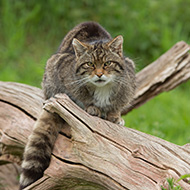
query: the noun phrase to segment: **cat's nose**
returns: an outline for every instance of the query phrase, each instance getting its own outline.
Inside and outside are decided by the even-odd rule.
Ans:
[[[101,72],[95,74],[100,78],[102,78],[100,77],[104,74]]]

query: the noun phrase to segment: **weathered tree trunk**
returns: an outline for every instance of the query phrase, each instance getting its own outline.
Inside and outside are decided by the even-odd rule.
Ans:
[[[177,178],[181,175],[190,173],[190,145],[179,146],[150,135],[128,128],[119,126],[96,117],[90,116],[76,105],[65,95],[60,95],[49,100],[42,110],[43,102],[42,93],[40,89],[17,83],[0,82],[0,184],[4,185],[0,189],[14,190],[18,188],[18,182],[15,177],[19,172],[19,168],[22,158],[23,150],[36,118],[41,114],[48,112],[56,112],[68,123],[63,125],[63,128],[55,144],[50,165],[45,172],[45,176],[27,188],[28,190],[33,189],[38,190],[70,189],[93,190],[97,189],[108,190],[122,190],[126,189],[137,190],[152,190],[161,189],[161,185],[166,184],[166,178],[170,177]],[[164,91],[170,90],[176,86],[190,78],[190,62],[189,45],[183,42],[179,42],[156,61],[137,74],[138,87],[136,93],[135,98],[131,106],[122,110],[124,114],[141,105],[151,98]],[[186,190],[190,189],[190,184],[185,181],[180,181],[180,185]],[[8,173],[11,169],[12,173]]]
[[[162,92],[171,90],[183,82],[188,80],[190,77],[190,63],[189,65],[190,59],[190,53],[189,55],[190,46],[184,42],[178,42],[177,44],[173,46],[173,47],[160,57],[154,62],[146,67],[142,70],[136,75],[137,79],[138,87],[135,96],[134,100],[129,108],[124,108],[123,113],[124,114],[125,114],[134,108],[136,108],[143,104],[155,96]]]

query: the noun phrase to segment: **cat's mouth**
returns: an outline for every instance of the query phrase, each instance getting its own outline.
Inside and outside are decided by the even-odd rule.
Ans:
[[[107,81],[100,79],[99,79],[94,82],[99,83],[103,83]]]
[[[94,85],[98,87],[101,87],[106,85],[108,81],[106,80],[99,79],[95,81],[94,80]]]
[[[109,78],[107,78],[107,77],[103,75],[104,76],[99,77],[95,76],[90,80],[92,84],[98,87],[102,87],[106,85],[110,82]]]

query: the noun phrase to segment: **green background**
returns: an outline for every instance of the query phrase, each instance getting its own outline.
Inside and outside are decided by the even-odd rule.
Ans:
[[[39,1],[31,0],[26,1],[22,0],[0,0],[0,80],[5,81],[12,81],[24,83],[35,86],[40,87],[46,61],[57,49],[66,33],[80,22],[92,20],[98,22],[110,32],[113,37],[121,34],[124,38],[124,53],[136,62],[137,72],[156,59],[175,44],[177,42],[183,40],[190,44],[190,18],[189,14],[190,0],[126,0],[98,0],[94,1],[90,0],[37,0]],[[182,145],[186,143],[190,142],[190,105],[189,101],[190,87],[189,89],[190,82],[188,82],[170,92],[161,94],[144,105],[125,116],[126,126],[138,129],[139,130],[165,139],[174,143]]]

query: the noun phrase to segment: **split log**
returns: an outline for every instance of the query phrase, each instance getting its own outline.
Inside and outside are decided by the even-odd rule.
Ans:
[[[25,189],[47,189],[86,189],[119,190],[128,189],[135,190],[144,189],[148,190],[157,189],[166,184],[166,178],[171,177],[176,179],[181,175],[190,173],[190,145],[179,146],[160,139],[129,128],[122,127],[96,117],[90,116],[76,105],[65,95],[60,95],[46,103],[42,111],[43,98],[41,90],[37,88],[17,83],[0,82],[0,179],[3,179],[5,167],[8,162],[13,168],[15,164],[20,165],[22,158],[23,150],[36,119],[39,115],[54,112],[58,113],[66,122],[57,140],[52,154],[52,158],[50,166],[45,172],[45,176]],[[123,114],[141,105],[151,98],[164,91],[167,91],[171,89],[190,78],[190,56],[189,51],[190,47],[184,42],[179,42],[155,62],[147,67],[137,74],[138,86],[135,97],[131,107],[124,109]],[[184,180],[179,182],[184,190],[190,189],[190,185]],[[17,183],[13,189],[9,184],[3,189],[9,189],[13,190],[18,188]],[[5,180],[0,180],[0,184],[4,184]]]
[[[186,81],[190,78],[190,63],[189,65],[190,60],[190,56],[189,52],[190,50],[190,46],[184,42],[182,41],[183,42],[179,42],[154,62],[146,67],[138,73],[136,75],[137,81],[138,87],[137,85],[137,90],[135,95],[134,100],[131,104],[131,106],[129,107],[124,108],[123,112],[121,113],[124,115],[133,109],[138,107],[140,106],[155,96],[161,93],[162,92],[171,90],[182,83]]]

